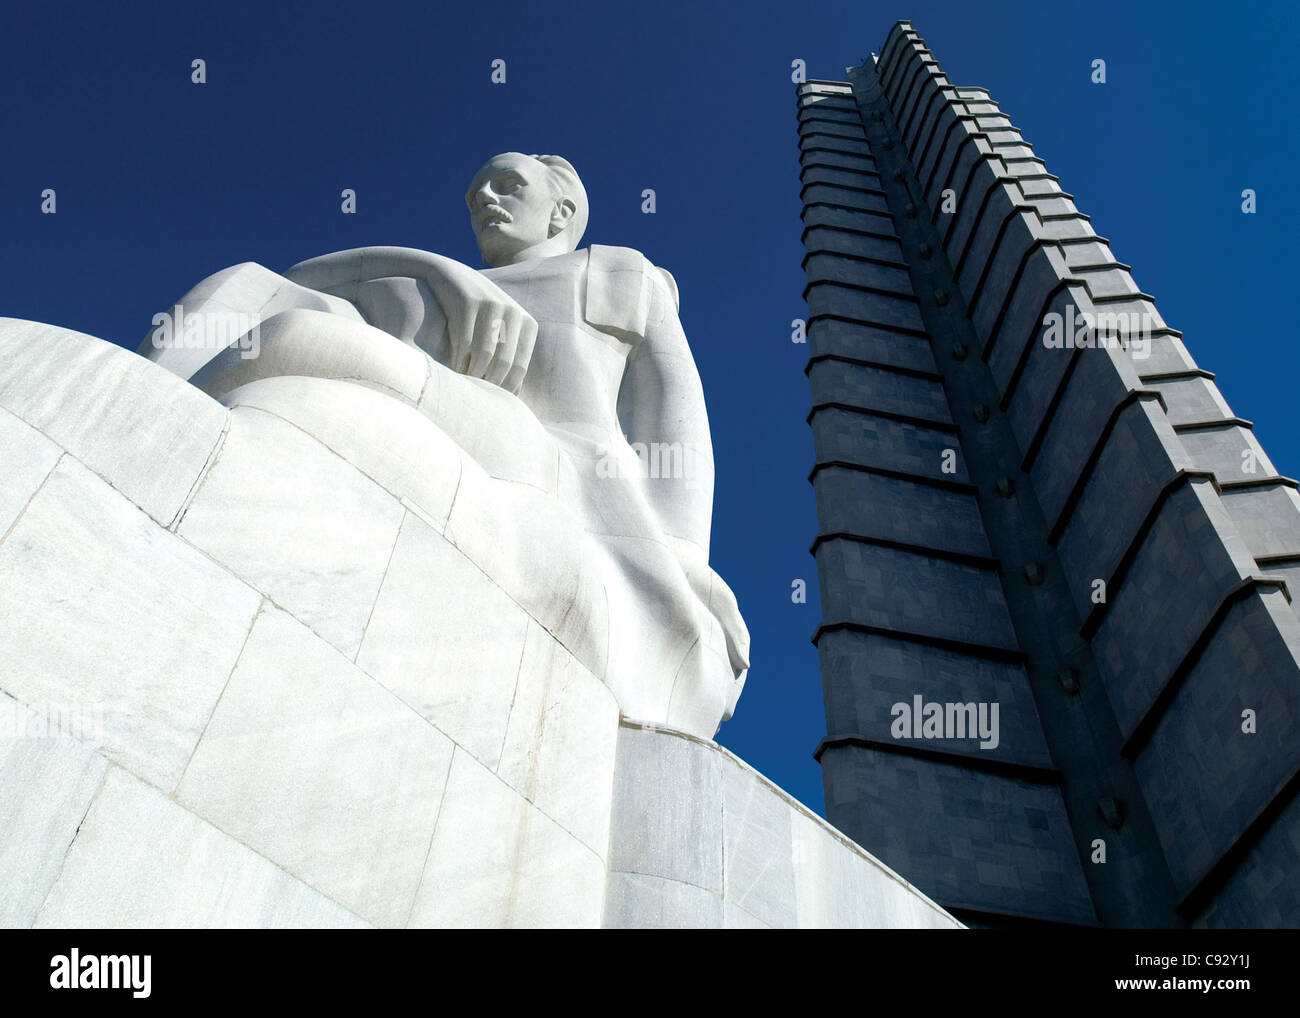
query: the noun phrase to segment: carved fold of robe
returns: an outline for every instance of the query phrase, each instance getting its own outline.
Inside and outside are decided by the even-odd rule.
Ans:
[[[339,415],[329,426],[348,433],[349,459],[365,472],[367,459],[409,456],[414,471],[431,455],[457,459],[458,470],[429,470],[427,476],[458,479],[446,498],[465,505],[451,514],[444,537],[492,543],[490,576],[612,690],[624,715],[710,738],[731,714],[747,673],[749,636],[730,590],[708,564],[708,531],[713,479],[712,448],[679,448],[683,443],[636,443],[623,434],[637,414],[619,380],[635,374],[648,386],[675,362],[654,365],[648,359],[678,357],[645,343],[645,336],[680,335],[673,278],[631,249],[597,247],[482,272],[539,321],[536,349],[519,395],[449,369],[446,318],[423,279],[389,273],[406,249],[360,249],[329,256],[332,272],[343,266],[344,280],[313,278],[312,262],[281,275],[249,262],[206,279],[181,300],[185,314],[252,316],[258,323],[256,357],[236,345],[216,353],[180,347],[158,350],[148,338],[139,350],[228,406],[250,404],[285,417]],[[396,400],[410,409],[409,426],[369,435],[362,407],[367,399]],[[429,611],[456,593],[429,577]],[[340,384],[372,391],[362,400],[338,398]]]

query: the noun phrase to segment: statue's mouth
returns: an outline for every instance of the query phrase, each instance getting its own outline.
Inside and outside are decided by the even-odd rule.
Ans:
[[[483,217],[481,221],[481,226],[484,227],[498,223],[509,223],[513,221],[513,217],[505,209],[498,206],[488,206],[483,211]]]

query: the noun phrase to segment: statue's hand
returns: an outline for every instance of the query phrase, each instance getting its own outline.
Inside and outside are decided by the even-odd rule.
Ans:
[[[440,259],[437,270],[426,281],[446,316],[451,360],[448,366],[457,372],[489,381],[515,394],[519,392],[530,362],[538,330],[538,323],[527,311],[499,287],[477,271],[458,263]]]

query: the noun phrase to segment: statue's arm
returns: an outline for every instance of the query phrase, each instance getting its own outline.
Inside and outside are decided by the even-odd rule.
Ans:
[[[708,566],[712,506],[715,474],[710,431],[700,376],[678,316],[676,285],[668,274],[649,265],[654,284],[643,339],[631,350],[619,397],[619,417],[629,442],[643,444],[652,464],[684,463],[685,470],[644,480],[646,496],[693,588],[721,624],[731,664],[738,677],[749,667],[749,635],[733,593]],[[655,442],[663,444],[655,458]]]
[[[446,317],[452,369],[499,385],[517,394],[529,365],[537,333],[537,322],[516,301],[478,271],[451,258],[416,249],[397,247],[369,247],[336,252],[301,262],[283,273],[294,283],[354,301],[357,286],[363,282],[397,276],[425,281]]]
[[[710,431],[701,381],[677,312],[675,286],[665,272],[646,266],[654,275],[649,312],[644,335],[630,352],[619,395],[619,419],[629,442],[644,453],[656,474],[645,479],[646,496],[667,535],[697,547],[707,560],[710,532],[714,482],[714,465]]]
[[[405,247],[375,246],[338,251],[298,263],[284,272],[285,277],[300,285],[350,299],[348,289],[362,282],[394,276],[422,279],[436,274],[469,268],[453,260],[430,252]]]

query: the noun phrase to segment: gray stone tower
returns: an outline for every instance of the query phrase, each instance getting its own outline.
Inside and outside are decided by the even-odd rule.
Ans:
[[[953,86],[909,22],[895,25],[879,54],[839,82],[811,81],[797,86],[815,463],[811,476],[820,518],[815,553],[824,615],[817,634],[829,734],[819,747],[829,820],[967,922],[1166,927],[1300,926],[1300,603],[1300,502],[1295,481],[1277,474],[1255,437],[1108,247],[983,88]],[[978,718],[996,737],[969,738]]]

